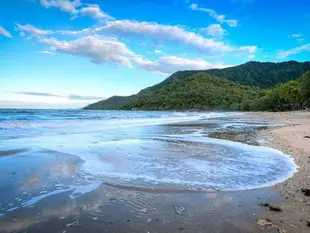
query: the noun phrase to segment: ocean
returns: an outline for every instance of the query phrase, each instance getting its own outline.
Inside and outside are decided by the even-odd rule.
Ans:
[[[255,132],[261,129],[278,126],[258,119],[245,120],[237,116],[244,113],[230,112],[120,111],[49,110],[17,110],[1,109],[0,114],[0,178],[1,182],[0,211],[2,218],[11,213],[35,206],[58,195],[64,195],[72,201],[99,189],[113,187],[119,190],[138,190],[144,192],[163,193],[222,192],[254,189],[274,185],[291,177],[296,170],[296,165],[290,156],[276,150],[260,146],[260,139]]]

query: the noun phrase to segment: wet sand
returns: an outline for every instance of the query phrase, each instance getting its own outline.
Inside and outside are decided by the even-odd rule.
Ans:
[[[265,121],[278,123],[282,122],[290,125],[260,131],[259,136],[264,141],[264,145],[278,149],[293,156],[300,169],[293,177],[281,184],[271,187],[245,191],[225,192],[182,192],[171,190],[164,192],[157,190],[144,190],[125,188],[104,184],[94,191],[74,199],[70,199],[67,193],[62,193],[45,198],[35,205],[9,212],[4,216],[0,216],[0,232],[26,232],[31,233],[44,232],[48,233],[93,232],[192,232],[232,233],[261,232],[310,232],[306,222],[310,220],[310,197],[306,197],[300,189],[305,188],[310,188],[310,157],[310,140],[303,137],[310,134],[310,113],[301,113],[250,113],[241,117],[245,118],[262,117]],[[282,212],[274,212],[260,205],[262,202],[282,208]],[[233,136],[236,141],[245,141],[244,137]],[[0,186],[0,193],[4,192]],[[231,139],[231,134],[226,137]],[[223,138],[223,134],[217,137]]]
[[[279,205],[283,212],[268,212],[264,215],[260,216],[265,219],[269,219],[273,223],[286,230],[286,232],[294,232],[298,233],[305,232],[310,232],[310,196],[304,194],[307,194],[301,190],[306,189],[310,189],[310,138],[306,138],[310,135],[310,112],[287,112],[283,113],[250,113],[242,117],[246,118],[261,117],[268,122],[281,122],[287,125],[271,129],[267,129],[260,132],[260,135],[263,139],[263,145],[280,150],[287,154],[292,155],[295,160],[295,162],[299,167],[298,172],[291,178],[284,182],[274,186],[274,189],[281,193],[284,199]]]
[[[266,210],[258,205],[262,201],[274,203],[280,203],[282,197],[275,191],[271,189],[262,189],[246,191],[232,192],[204,193],[162,193],[144,192],[133,190],[125,190],[105,185],[93,192],[72,201],[65,194],[55,195],[49,198],[44,199],[37,205],[33,207],[14,212],[1,221],[0,227],[2,232],[52,232],[82,232],[187,232],[274,232],[260,230],[256,223],[259,216],[266,214]]]

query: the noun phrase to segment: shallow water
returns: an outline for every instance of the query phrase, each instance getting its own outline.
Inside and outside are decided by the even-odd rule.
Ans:
[[[194,112],[140,112],[61,110],[0,110],[0,178],[1,182],[0,209],[0,215],[5,215],[20,209],[32,207],[47,198],[60,194],[67,195],[70,199],[75,199],[106,185],[129,190],[141,190],[145,192],[160,193],[226,191],[243,190],[274,185],[290,177],[296,170],[296,166],[292,158],[279,151],[268,148],[250,145],[245,141],[239,142],[208,137],[215,133],[249,133],[261,128],[274,126],[260,120],[243,121],[234,117],[241,113],[209,112],[200,113]]]

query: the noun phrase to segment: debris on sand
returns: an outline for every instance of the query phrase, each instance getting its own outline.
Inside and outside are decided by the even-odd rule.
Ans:
[[[173,205],[175,210],[176,214],[181,215],[182,213],[182,212],[186,211],[186,208],[182,206],[179,206]]]
[[[310,227],[310,221],[307,221],[307,226]]]
[[[260,205],[266,207],[267,210],[278,212],[282,212],[282,209],[279,207],[271,206],[271,205],[267,203],[261,202]]]
[[[80,224],[79,220],[76,220],[66,225],[68,227],[75,227],[79,225]]]
[[[140,208],[140,212],[142,212],[146,214],[147,213],[147,209],[145,208],[141,209]]]
[[[310,136],[304,136],[304,138],[310,139]]]
[[[305,196],[310,196],[310,189],[306,188],[303,188],[301,191],[303,192]]]
[[[271,222],[268,220],[263,219],[259,219],[257,223],[259,226],[264,227],[272,227],[273,226],[272,222]]]
[[[279,233],[286,233],[286,230],[283,229],[274,224],[268,219],[259,219],[257,223],[262,230],[265,229],[270,230],[268,229],[272,228],[276,229]]]

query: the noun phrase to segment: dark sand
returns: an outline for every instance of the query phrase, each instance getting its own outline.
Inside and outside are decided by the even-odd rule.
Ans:
[[[132,190],[126,190],[105,185],[94,192],[92,192],[72,201],[66,194],[55,195],[51,197],[44,199],[34,207],[24,209],[14,212],[1,221],[0,226],[1,232],[29,232],[27,233],[43,232],[47,233],[62,232],[165,232],[262,232],[257,225],[257,220],[259,216],[267,214],[267,211],[259,205],[261,201],[273,203],[279,203],[283,200],[277,192],[270,188],[246,191],[232,192],[204,193],[168,193],[148,192]]]

